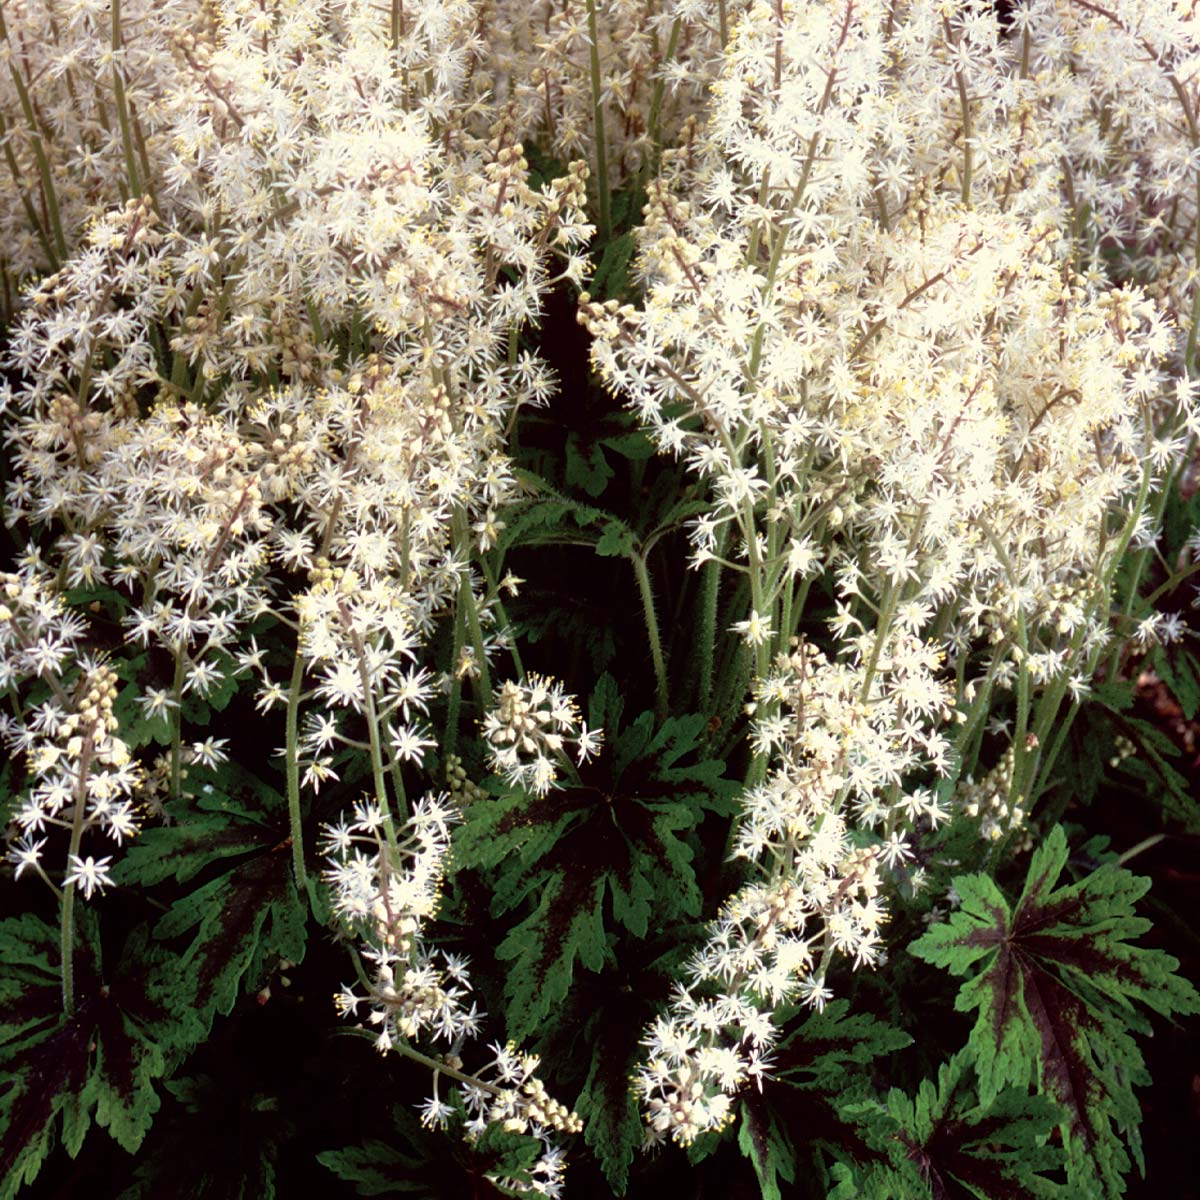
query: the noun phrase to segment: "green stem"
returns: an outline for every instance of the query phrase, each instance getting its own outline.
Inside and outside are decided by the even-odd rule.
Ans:
[[[297,645],[290,684],[286,716],[286,761],[287,793],[293,864],[297,889],[302,893],[307,889],[307,879],[304,852],[300,789],[298,733],[298,719],[304,670],[304,663],[301,647]]]
[[[60,261],[50,240],[50,236],[28,194],[22,185],[22,175],[12,148],[7,125],[0,113],[0,140],[3,144],[3,151],[10,174],[20,196],[21,202],[27,218],[45,252],[52,271],[57,271],[60,265]],[[13,310],[9,304],[6,315],[6,325]]]
[[[69,257],[63,231],[56,193],[39,126],[30,97],[20,73],[10,59],[10,73],[30,132],[31,142],[38,168],[51,230],[59,263]],[[0,5],[0,38],[10,41],[3,15],[3,5]]]
[[[461,578],[459,592],[459,605],[466,617],[467,627],[470,634],[478,672],[477,689],[481,706],[485,710],[491,706],[492,688],[479,612],[471,584],[471,573],[469,567],[471,556],[470,538],[464,513],[460,510],[453,516],[453,532],[456,549],[468,565],[464,570]]]
[[[443,748],[446,755],[453,753],[456,747],[459,715],[461,706],[461,677],[458,670],[464,643],[463,633],[465,620],[460,606],[454,615],[454,634],[451,664],[453,672],[447,706],[446,724],[443,739]]]
[[[119,55],[122,45],[120,0],[111,0],[111,47],[113,54],[112,76],[114,96],[121,133],[127,176],[133,199],[142,197],[143,190],[138,171],[128,107]]]
[[[661,152],[661,113],[666,81],[662,69],[675,58],[682,29],[682,17],[677,16],[672,25],[665,53],[661,61],[659,73],[655,84],[650,107],[647,126],[651,150],[646,163],[652,173],[657,173]]]
[[[477,683],[481,705],[485,710],[491,706],[492,689],[481,624],[469,573],[467,571],[460,586],[460,601],[463,605],[467,626],[471,636],[478,674]]]
[[[1126,618],[1130,617],[1135,606],[1137,589],[1149,555],[1148,548],[1138,552],[1133,564],[1126,602],[1121,615]],[[1119,545],[1110,560],[1113,565],[1107,575],[1105,592],[1110,594],[1112,581],[1116,569],[1124,555],[1132,538],[1134,523],[1132,516],[1127,523]],[[1150,468],[1147,464],[1135,506],[1129,511],[1134,515],[1139,514],[1145,506],[1152,481]],[[1115,679],[1120,663],[1122,645],[1118,639],[1108,666],[1109,679]],[[1156,498],[1154,513],[1156,527],[1160,521],[1165,507],[1168,488],[1165,484]]]
[[[598,237],[601,245],[607,245],[611,238],[611,225],[602,95],[602,87],[596,7],[596,0],[587,0],[588,29],[590,42],[590,77],[593,107],[594,138],[596,155],[598,205]]]
[[[505,607],[499,596],[500,590],[495,572],[490,567],[485,556],[481,555],[479,561],[488,585],[488,600],[495,603],[501,629],[511,631],[512,624],[507,615]],[[507,648],[519,678],[523,681],[526,674],[515,639],[510,636]]]
[[[1158,833],[1149,836],[1121,854],[1117,861],[1117,866],[1123,866],[1135,857],[1165,840],[1167,834]]]
[[[181,791],[182,767],[182,691],[185,671],[186,653],[182,641],[175,653],[175,668],[171,693],[174,703],[172,711],[172,738],[170,756],[170,795],[172,799],[178,798]]]
[[[387,791],[378,716],[364,649],[360,636],[351,626],[348,612],[339,605],[343,622],[355,650],[363,695],[364,713],[367,724],[375,797],[384,818],[384,830],[389,846],[395,849],[398,843]]]
[[[716,626],[720,586],[721,564],[711,559],[703,567],[704,574],[700,599],[699,640],[699,703],[701,712],[708,712],[712,702],[717,631]]]
[[[395,1041],[392,1048],[406,1057],[439,1073],[494,1095],[500,1095],[500,1088],[450,1066],[443,1062],[428,1056],[416,1050],[407,1043]]]
[[[652,590],[645,559],[639,553],[631,552],[628,557],[633,569],[641,597],[655,677],[656,715],[660,723],[666,720],[668,709],[668,687],[666,666],[662,649]]]
[[[66,1015],[71,1016],[75,1009],[73,960],[75,944],[74,904],[77,884],[73,881],[64,885],[61,913],[60,940],[63,1008]],[[68,849],[68,865],[72,856],[78,857],[85,825],[86,803],[86,787],[93,747],[93,737],[89,734],[84,740],[80,755],[74,812]]]

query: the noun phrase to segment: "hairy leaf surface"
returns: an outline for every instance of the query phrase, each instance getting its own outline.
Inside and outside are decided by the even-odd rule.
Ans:
[[[694,848],[688,836],[709,810],[727,811],[730,783],[721,779],[723,764],[702,759],[696,749],[705,722],[701,716],[673,719],[656,728],[652,714],[644,713],[623,732],[616,729],[619,707],[592,703],[592,722],[605,724],[608,740],[600,760],[581,771],[580,784],[534,798],[516,793],[476,802],[456,837],[456,856],[460,866],[495,870],[492,906],[497,915],[523,907],[526,913],[499,944],[498,957],[511,963],[506,983],[509,1035],[520,1039],[533,1033],[568,993],[578,963],[592,971],[600,971],[609,953],[609,938],[619,926],[640,939],[646,935],[652,916],[656,926],[699,913],[700,895],[692,864]],[[597,694],[612,699],[603,680]]]
[[[174,824],[145,830],[113,871],[120,882],[150,885],[172,878],[184,884],[204,874],[205,880],[177,900],[155,926],[155,935],[162,940],[190,936],[178,984],[178,999],[210,1023],[214,1012],[229,1013],[241,985],[257,987],[278,958],[298,963],[304,954],[308,905],[295,888],[286,815],[278,797],[261,783],[241,773],[227,775],[242,784],[239,799],[213,789],[192,802],[178,801],[166,806]]]
[[[131,1153],[138,1150],[160,1104],[154,1083],[167,1072],[169,1056],[198,1042],[202,1031],[188,1012],[171,1009],[164,1000],[166,980],[178,967],[137,933],[128,938],[113,970],[102,967],[94,919],[83,909],[77,924],[81,935],[74,958],[75,1008],[70,1017],[64,1016],[58,931],[33,915],[0,922],[0,1200],[14,1196],[23,1183],[32,1182],[53,1145],[57,1129],[68,1154],[76,1155],[92,1122],[104,1127],[121,1147]]]
[[[1149,1082],[1142,1057],[1129,1031],[1149,1032],[1138,1004],[1164,1015],[1200,1012],[1200,999],[1191,985],[1174,974],[1178,962],[1163,952],[1131,944],[1149,929],[1150,922],[1135,915],[1134,906],[1150,882],[1108,863],[1077,883],[1055,888],[1068,856],[1066,834],[1057,826],[1032,857],[1024,890],[1012,907],[992,880],[979,874],[954,880],[963,904],[947,923],[933,927],[911,946],[912,954],[967,978],[955,1003],[960,1011],[979,1010],[969,1043],[975,1057],[981,1101],[989,1105],[1009,1083],[1023,1089],[1033,1082],[1066,1113],[1062,1125],[1074,1177],[1095,1196],[1120,1196],[1129,1160],[1121,1134],[1140,1163],[1137,1129],[1140,1115],[1132,1086]]]
[[[857,1105],[852,1111],[860,1121],[867,1141],[881,1156],[876,1162],[843,1163],[833,1176],[840,1180],[829,1200],[890,1200],[902,1196],[907,1200],[969,1200],[1068,1200],[1074,1193],[1055,1176],[1062,1163],[1062,1150],[1049,1142],[1060,1113],[1056,1105],[1046,1097],[1029,1095],[1024,1089],[1007,1088],[986,1104],[978,1102],[969,1067],[970,1055],[963,1052],[939,1069],[937,1081],[923,1080],[914,1097],[892,1088],[883,1107],[876,1103]]]

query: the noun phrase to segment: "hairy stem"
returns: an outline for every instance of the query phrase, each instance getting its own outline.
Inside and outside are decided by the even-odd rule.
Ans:
[[[286,715],[286,767],[288,810],[294,872],[297,889],[303,893],[308,885],[305,865],[300,790],[298,732],[298,719],[304,669],[304,663],[301,648],[297,645],[289,691]]]
[[[73,881],[64,885],[61,911],[60,940],[63,1010],[67,1016],[73,1015],[75,1008],[73,959],[75,946],[74,908],[77,883]],[[72,857],[78,857],[85,823],[87,791],[86,787],[93,747],[93,737],[89,733],[84,739],[80,754],[74,813],[72,821],[68,851],[68,865]]]
[[[663,653],[652,588],[645,559],[635,551],[628,556],[636,578],[642,603],[655,678],[656,716],[660,722],[665,721],[668,711],[668,687],[666,665]]]
[[[596,0],[587,0],[588,29],[590,44],[590,76],[593,110],[593,120],[596,160],[598,208],[598,237],[600,245],[607,245],[611,236],[610,200],[608,189],[608,179],[602,93],[602,86],[596,11]]]

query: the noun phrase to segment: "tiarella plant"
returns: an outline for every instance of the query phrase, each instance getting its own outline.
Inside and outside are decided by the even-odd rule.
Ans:
[[[1147,1033],[1185,1045],[1200,999],[1185,975],[1199,962],[1171,856],[1195,844],[1200,663],[1193,654],[1200,404],[1200,20],[1183,0],[1039,0],[994,6],[979,0],[588,0],[531,6],[458,0],[13,0],[0,6],[3,509],[10,551],[0,581],[8,918],[0,922],[0,1200],[102,1177],[120,1198],[255,1196],[310,1185],[315,1162],[332,1194],[605,1196],[682,1186],[769,1197],[1120,1196],[1136,1174],[1168,1187],[1167,1137],[1140,1140]],[[1166,892],[1125,868],[1142,853]],[[108,1159],[96,1123],[129,1155]]]

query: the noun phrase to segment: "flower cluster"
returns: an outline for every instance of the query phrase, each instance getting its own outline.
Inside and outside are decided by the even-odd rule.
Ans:
[[[0,626],[1,671],[14,686],[30,678],[2,732],[22,752],[30,784],[14,825],[16,869],[42,873],[40,833],[53,824],[69,828],[68,896],[105,887],[109,857],[86,856],[80,840],[93,826],[118,842],[135,832],[134,788],[155,807],[187,799],[190,764],[210,769],[246,748],[200,727],[246,689],[276,735],[285,774],[295,875],[306,895],[301,798],[335,782],[347,751],[370,760],[373,793],[333,836],[346,855],[332,879],[337,917],[372,947],[366,996],[345,993],[344,1007],[368,1006],[381,1046],[423,1036],[455,1045],[478,1024],[462,963],[421,941],[420,924],[433,913],[451,809],[434,797],[418,804],[403,841],[388,812],[405,810],[405,771],[418,772],[435,743],[427,716],[436,699],[457,713],[464,686],[481,712],[491,707],[490,661],[505,644],[494,586],[480,564],[517,489],[505,436],[521,406],[544,405],[556,386],[548,365],[520,343],[552,287],[583,280],[588,168],[577,162],[546,183],[534,183],[513,110],[492,102],[475,3],[409,2],[396,29],[362,0],[264,6],[247,0],[98,6],[9,4],[0,20],[6,63],[0,94],[9,175],[3,182],[4,282],[32,277],[5,344],[0,402],[11,465],[4,514],[40,547],[34,567],[13,581]],[[117,729],[110,669],[81,650],[98,639],[92,612],[124,637],[123,659],[141,659]],[[526,1117],[530,1129],[565,1129],[566,1115],[523,1076],[503,1121]],[[454,667],[433,670],[431,646],[447,624],[455,629]],[[164,752],[144,769],[133,762],[121,734],[135,747],[157,742]],[[103,594],[89,612],[63,608],[69,589]],[[75,943],[69,905],[63,923],[64,975]],[[106,113],[92,104],[111,87],[114,107]],[[51,126],[68,140],[49,147]],[[543,1180],[559,1178],[552,1155]]]
[[[747,791],[735,853],[766,864],[767,877],[729,904],[684,989],[647,1039],[652,1059],[638,1080],[652,1132],[685,1141],[725,1121],[729,1095],[757,1072],[770,1038],[759,1019],[803,987],[820,999],[831,952],[873,962],[883,911],[875,872],[913,855],[907,839],[949,816],[914,771],[954,776],[977,750],[985,716],[998,703],[1015,710],[1012,761],[990,806],[1010,820],[1046,769],[1044,734],[1067,697],[1083,695],[1110,637],[1109,598],[1117,562],[1134,539],[1154,538],[1144,505],[1200,430],[1195,388],[1179,365],[1194,356],[1194,316],[1177,300],[1164,306],[1137,282],[1146,258],[1133,250],[1125,275],[1104,273],[1100,254],[1113,237],[1149,237],[1092,204],[1091,191],[1133,207],[1152,139],[1165,197],[1195,183],[1194,31],[1164,4],[1138,5],[1127,23],[1092,6],[1047,2],[1025,6],[1010,37],[986,4],[812,0],[790,6],[750,3],[732,30],[696,136],[664,154],[637,237],[641,303],[581,301],[597,371],[640,417],[662,451],[685,460],[713,497],[690,531],[697,568],[746,578],[750,612],[731,626],[751,650],[759,785]],[[823,574],[838,594],[830,658],[790,653],[812,581]],[[1105,52],[1146,83],[1136,113],[1111,121],[1112,67],[1099,62]],[[1191,200],[1171,208],[1171,227],[1153,235],[1163,245],[1197,220]],[[880,839],[861,861],[849,849],[869,832]],[[1083,53],[1095,90],[1080,85],[1075,55]],[[1117,174],[1136,158],[1136,181]]]
[[[15,0],[0,15],[0,114],[5,132],[0,181],[0,268],[5,319],[12,317],[15,284],[63,266],[99,212],[117,208],[125,196],[139,196],[149,186],[169,140],[169,88],[177,73],[171,42],[177,32],[205,19],[196,0],[121,0],[116,24],[110,7],[85,0],[51,4],[32,0]]]
[[[337,997],[342,1013],[353,1016],[362,1002],[370,1009],[369,1022],[379,1030],[375,1044],[383,1054],[399,1039],[413,1039],[425,1030],[455,1046],[478,1030],[479,1013],[463,1005],[470,988],[465,964],[452,956],[428,951],[421,934],[423,924],[436,914],[454,810],[441,796],[424,796],[416,805],[399,841],[391,817],[372,801],[361,802],[352,817],[326,829],[326,850],[333,862],[327,877],[333,894],[332,907],[340,922],[364,941],[373,976],[365,998],[348,988]]]
[[[392,818],[372,801],[362,801],[351,817],[325,829],[325,848],[331,864],[327,874],[337,918],[362,946],[362,992],[346,986],[334,999],[341,1015],[355,1017],[363,1005],[380,1054],[403,1046],[423,1035],[447,1045],[439,1060],[427,1060],[434,1070],[432,1095],[421,1107],[425,1124],[444,1127],[456,1110],[439,1093],[443,1073],[463,1084],[459,1094],[467,1116],[463,1134],[471,1141],[495,1123],[511,1132],[532,1134],[543,1141],[544,1152],[529,1184],[507,1183],[516,1188],[550,1196],[559,1194],[563,1164],[560,1151],[550,1141],[555,1133],[577,1133],[582,1127],[579,1117],[549,1095],[537,1074],[538,1058],[509,1047],[492,1046],[492,1058],[471,1075],[463,1073],[462,1048],[479,1032],[484,1014],[471,1002],[468,963],[458,955],[430,948],[424,927],[436,915],[445,863],[450,847],[449,828],[458,815],[446,796],[426,795],[418,801],[402,830],[396,832]]]
[[[119,722],[113,714],[119,679],[111,667],[77,652],[76,644],[83,630],[44,582],[35,575],[0,575],[0,645],[5,649],[5,668],[12,694],[31,678],[48,684],[49,696],[32,708],[32,719],[22,723],[6,713],[0,720],[0,736],[10,750],[21,753],[30,783],[15,811],[8,854],[18,879],[28,869],[51,883],[44,864],[47,830],[64,829],[68,838],[63,888],[78,884],[86,899],[111,882],[108,871],[112,856],[81,856],[82,840],[93,829],[119,846],[139,832],[138,798],[143,772],[118,734]]]
[[[1024,829],[1028,814],[1024,797],[1012,795],[1012,780],[1015,757],[1011,745],[991,769],[978,782],[969,776],[960,782],[953,797],[954,802],[966,817],[978,822],[980,835],[989,841],[996,842]]]
[[[598,750],[602,737],[602,730],[588,729],[573,698],[556,682],[531,673],[524,683],[504,682],[497,697],[496,707],[485,715],[482,733],[489,747],[491,766],[513,786],[524,788],[536,795],[545,795],[557,780],[568,744],[574,742],[579,763],[584,762]]]
[[[750,760],[730,847],[751,880],[726,901],[647,1038],[635,1084],[652,1140],[690,1142],[731,1122],[736,1093],[769,1075],[781,1008],[830,999],[837,967],[878,965],[893,884],[916,888],[941,824],[959,814],[995,844],[1020,831],[1061,745],[1054,723],[1087,692],[1114,634],[1109,600],[1125,552],[1153,550],[1168,482],[1200,435],[1200,22],[1180,0],[1025,0],[1003,25],[988,0],[403,0],[385,12],[370,0],[9,0],[0,7],[0,266],[6,519],[32,547],[0,582],[0,682],[12,700],[0,737],[24,768],[6,843],[14,874],[40,877],[60,896],[64,1009],[72,1011],[73,904],[108,887],[114,847],[134,836],[145,813],[187,811],[189,765],[210,772],[242,748],[203,727],[244,688],[277,736],[299,895],[307,895],[302,800],[368,773],[370,794],[325,833],[334,916],[357,949],[358,984],[337,997],[343,1015],[364,1015],[379,1051],[402,1050],[435,1072],[422,1119],[438,1127],[463,1114],[469,1140],[495,1125],[542,1140],[544,1155],[510,1190],[559,1195],[564,1161],[552,1140],[581,1122],[544,1090],[537,1058],[507,1044],[472,1074],[459,1053],[482,1026],[464,959],[431,943],[453,823],[488,794],[433,730],[477,721],[481,741],[463,756],[541,798],[602,745],[562,683],[522,669],[503,608],[506,509],[526,491],[508,448],[519,412],[548,402],[555,375],[522,338],[543,319],[550,292],[584,287],[593,225],[612,235],[611,191],[646,197],[624,299],[579,300],[597,375],[693,478],[680,510],[702,585],[696,693],[744,733]],[[663,719],[683,670],[665,665],[645,556],[675,518],[650,533],[637,560]],[[1134,650],[1182,637],[1180,620],[1154,613],[1135,626]],[[437,767],[451,790],[407,803],[406,785]],[[604,246],[597,292],[625,272],[616,241]],[[987,728],[1011,735],[992,770],[978,769]],[[68,844],[51,869],[46,846],[60,828]],[[492,685],[508,652],[520,678]],[[819,628],[808,599],[829,596]]]
[[[563,158],[592,153],[603,171],[605,185],[614,187],[653,170],[660,148],[689,141],[706,91],[719,71],[722,47],[744,6],[740,1],[676,0],[660,5],[628,0],[569,0],[565,3],[518,4],[503,0],[496,5],[496,22],[491,48],[493,62],[522,128],[534,132]]]
[[[415,74],[395,71],[394,52],[369,6],[337,3],[291,6],[263,41],[257,7],[229,1],[214,21],[181,21],[161,80],[163,137],[145,143],[147,195],[94,216],[79,247],[36,286],[10,340],[7,363],[20,382],[4,392],[15,471],[6,496],[8,517],[46,530],[45,559],[67,586],[116,585],[131,597],[124,619],[130,644],[166,650],[171,669],[146,685],[144,712],[175,725],[175,747],[152,778],[175,796],[184,777],[180,709],[257,675],[261,710],[300,708],[306,714],[285,750],[314,790],[334,776],[333,751],[360,738],[327,710],[345,709],[368,721],[381,758],[419,763],[432,742],[420,720],[438,683],[414,662],[442,612],[469,607],[477,636],[461,648],[477,679],[502,640],[491,628],[493,596],[466,564],[474,547],[488,548],[513,485],[502,433],[518,405],[543,403],[554,384],[543,362],[513,347],[521,324],[536,317],[557,260],[570,279],[582,266],[574,250],[589,233],[581,212],[586,172],[581,166],[537,190],[507,117],[482,125],[471,101],[472,15],[467,4],[412,25],[402,57]],[[275,677],[250,629],[269,612],[293,624],[304,671],[289,687]],[[326,330],[360,328],[360,342],[337,352]],[[374,336],[385,350],[365,354]]]
[[[728,901],[702,949],[694,956],[667,1015],[657,1018],[645,1041],[650,1057],[636,1079],[652,1138],[668,1137],[685,1145],[704,1132],[721,1129],[731,1116],[731,1097],[750,1081],[761,1085],[777,1030],[771,1014],[795,1000],[821,1008],[831,995],[825,976],[835,953],[867,966],[879,959],[887,913],[882,894],[886,871],[912,857],[907,841],[917,825],[944,821],[948,815],[926,788],[901,789],[908,774],[945,767],[945,742],[935,726],[947,715],[948,689],[936,676],[941,655],[911,638],[898,638],[876,662],[830,662],[820,651],[802,644],[779,660],[755,688],[755,740],[776,762],[763,784],[747,791],[732,853],[756,865],[762,874]],[[882,827],[874,845],[854,845],[850,816],[864,827]]]

